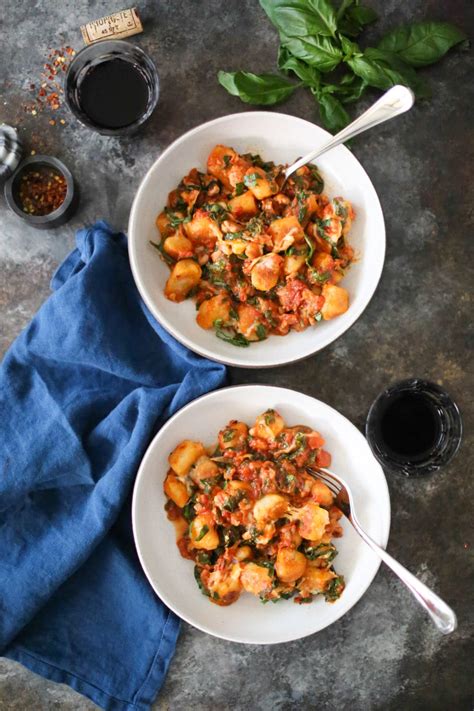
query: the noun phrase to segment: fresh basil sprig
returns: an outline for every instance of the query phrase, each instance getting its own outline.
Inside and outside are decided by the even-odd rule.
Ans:
[[[360,99],[369,87],[385,90],[396,84],[403,84],[412,88],[418,98],[427,98],[430,93],[426,84],[417,74],[416,70],[440,60],[451,48],[466,42],[466,35],[455,26],[444,22],[420,22],[396,28],[387,34],[376,47],[362,47],[355,41],[366,26],[377,19],[376,11],[357,0],[342,0],[336,10],[331,0],[259,0],[261,6],[279,33],[280,43],[277,65],[282,74],[254,74],[247,72],[219,72],[217,79],[226,90],[246,103],[258,105],[271,105],[288,99],[296,89],[302,86],[309,88],[317,103],[323,125],[335,133],[350,122],[350,117],[344,105],[354,103]],[[291,74],[299,81],[290,81]]]

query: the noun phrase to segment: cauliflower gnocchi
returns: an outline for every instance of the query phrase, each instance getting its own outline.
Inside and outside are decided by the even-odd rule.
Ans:
[[[246,347],[271,335],[285,335],[291,330],[300,331],[343,314],[349,307],[349,293],[339,284],[354,258],[354,251],[346,241],[355,216],[351,203],[341,197],[330,198],[322,193],[324,183],[315,165],[303,166],[285,182],[282,165],[263,161],[259,155],[246,154],[240,155],[231,147],[217,144],[210,153],[205,173],[193,168],[169,195],[167,205],[155,220],[161,239],[160,243],[151,242],[171,268],[171,273],[164,290],[166,298],[178,303],[187,298],[196,299],[197,323],[204,329],[213,329],[218,337],[236,346]]]
[[[339,521],[342,514],[329,488],[322,482],[313,478],[305,468],[312,466],[329,466],[331,459],[320,433],[306,426],[288,426],[280,414],[269,408],[249,426],[244,422],[232,420],[217,434],[217,444],[209,449],[194,440],[183,440],[171,453],[168,460],[171,467],[163,484],[167,500],[165,508],[169,519],[175,524],[178,547],[182,556],[195,562],[194,576],[198,586],[211,602],[223,606],[233,604],[244,591],[256,595],[263,602],[293,598],[296,603],[311,602],[315,596],[322,595],[328,603],[337,600],[344,590],[344,578],[334,570],[332,562],[337,552],[331,540],[343,534]]]

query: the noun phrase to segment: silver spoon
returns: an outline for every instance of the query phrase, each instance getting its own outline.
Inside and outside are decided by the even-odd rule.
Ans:
[[[401,85],[396,85],[391,88],[360,116],[334,136],[329,141],[310,153],[297,160],[284,171],[285,180],[299,168],[314,160],[332,148],[373,127],[405,112],[411,108],[414,102],[414,93],[408,88]]]
[[[308,473],[324,482],[336,497],[337,503],[357,532],[365,542],[398,577],[407,587],[416,599],[425,609],[440,632],[447,635],[457,629],[457,619],[453,610],[437,595],[391,556],[372,539],[363,529],[355,514],[353,496],[349,485],[339,476],[324,468],[307,468]]]

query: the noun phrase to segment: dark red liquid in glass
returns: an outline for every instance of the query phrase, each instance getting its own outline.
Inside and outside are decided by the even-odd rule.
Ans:
[[[79,101],[81,109],[88,117],[92,123],[101,128],[114,129],[124,128],[135,123],[146,113],[150,97],[150,92],[147,80],[139,68],[131,62],[118,58],[114,58],[93,65],[84,76],[79,87]]]
[[[394,455],[412,460],[425,459],[435,447],[439,439],[441,432],[440,414],[431,399],[422,393],[403,391],[388,399],[379,420],[379,435],[387,447],[391,450]]]

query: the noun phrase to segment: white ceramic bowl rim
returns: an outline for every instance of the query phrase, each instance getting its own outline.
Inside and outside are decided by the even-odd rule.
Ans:
[[[351,435],[361,444],[369,463],[376,475],[376,485],[378,489],[378,500],[371,503],[373,513],[377,511],[379,528],[377,533],[368,531],[382,547],[386,547],[390,529],[390,501],[387,483],[382,469],[371,453],[369,446],[361,432],[346,418],[338,411],[313,397],[285,388],[257,384],[255,385],[237,385],[213,391],[190,402],[173,415],[157,433],[150,444],[142,460],[135,483],[132,502],[132,524],[137,551],[143,570],[156,593],[170,609],[187,622],[202,631],[221,638],[240,643],[267,644],[286,642],[312,634],[335,622],[358,602],[372,582],[380,566],[380,560],[360,539],[346,520],[343,541],[348,531],[356,538],[364,553],[372,556],[368,565],[365,559],[366,576],[350,599],[342,597],[338,607],[330,622],[321,625],[315,629],[292,630],[280,639],[262,640],[253,636],[249,640],[239,633],[213,629],[212,625],[197,619],[191,614],[184,612],[181,604],[165,594],[161,585],[148,567],[147,562],[149,555],[143,548],[143,531],[141,513],[143,495],[142,490],[145,477],[149,476],[151,461],[162,438],[166,440],[166,435],[175,428],[180,419],[205,401],[217,400],[228,393],[232,396],[241,396],[252,404],[251,391],[257,388],[265,393],[268,402],[274,401],[277,393],[281,401],[286,401],[289,407],[295,398],[301,402],[298,406],[310,404],[321,411],[318,418],[325,412],[339,427],[343,424],[346,431],[351,429]],[[190,595],[196,594],[197,590],[191,584]],[[161,512],[170,529],[172,525]],[[211,609],[216,607],[204,599]],[[224,419],[225,415],[218,414],[219,418]],[[191,436],[186,431],[182,436]],[[191,560],[184,563],[191,565]],[[181,436],[180,432],[175,445]],[[305,609],[313,605],[305,605]],[[179,557],[176,547],[175,554]],[[165,456],[160,452],[160,458]],[[353,493],[358,496],[357,490]]]
[[[194,128],[184,134],[167,147],[149,169],[139,187],[131,208],[129,224],[129,253],[132,272],[139,291],[145,303],[158,322],[181,343],[200,355],[221,363],[247,368],[274,367],[306,358],[336,340],[359,318],[373,296],[382,272],[385,253],[385,230],[383,216],[378,196],[367,174],[358,161],[345,146],[339,146],[323,156],[318,162],[326,181],[329,163],[338,164],[338,175],[342,164],[351,178],[354,186],[363,186],[365,212],[371,211],[364,219],[370,222],[371,249],[364,249],[363,260],[371,260],[370,269],[366,264],[361,267],[363,274],[354,288],[356,297],[352,298],[348,312],[330,322],[322,322],[316,327],[301,333],[292,332],[284,337],[273,336],[265,341],[251,344],[247,349],[237,348],[219,341],[213,332],[205,332],[207,340],[192,334],[193,326],[188,323],[186,330],[179,315],[170,317],[157,303],[149,283],[143,273],[143,261],[151,256],[142,254],[144,237],[140,224],[140,216],[147,193],[153,192],[149,183],[159,184],[159,167],[184,144],[211,130],[235,125],[237,121],[239,126],[261,122],[268,128],[268,135],[271,135],[271,126],[275,126],[275,133],[282,129],[278,122],[283,122],[295,134],[309,132],[313,137],[310,141],[323,140],[331,136],[318,126],[298,117],[274,112],[255,111],[228,115],[209,121]],[[358,265],[353,265],[345,279],[346,284],[352,279],[351,274]],[[289,347],[289,338],[300,338]],[[156,200],[156,214],[163,203]],[[192,167],[194,158],[190,158],[188,170]],[[213,145],[209,138],[209,151]],[[351,199],[352,195],[346,194],[347,199]],[[302,338],[307,332],[312,335]]]

